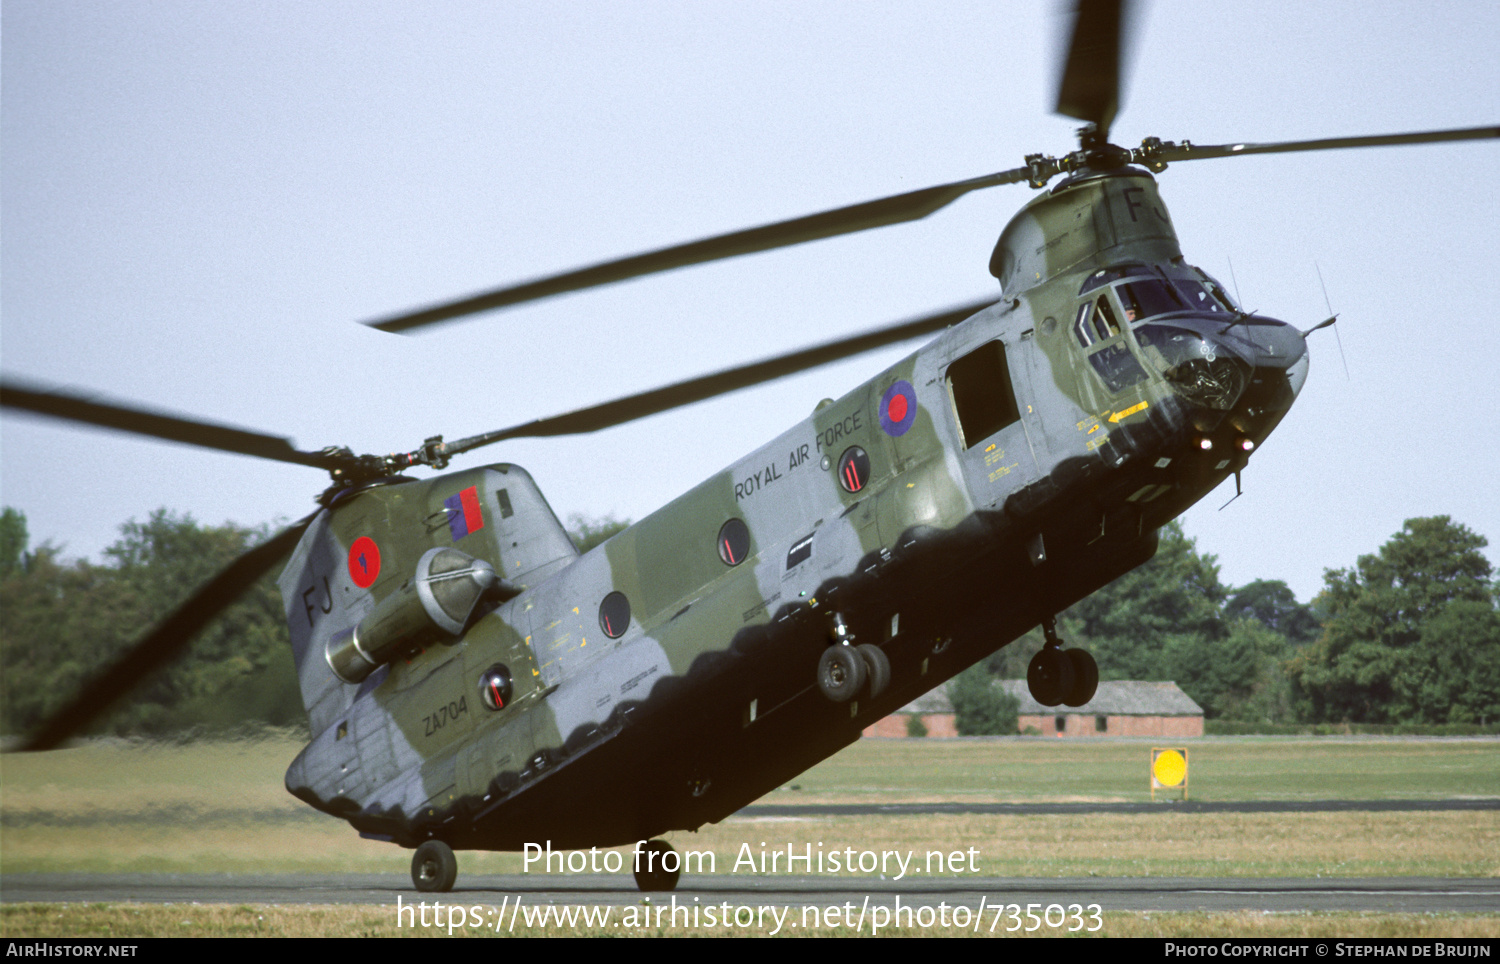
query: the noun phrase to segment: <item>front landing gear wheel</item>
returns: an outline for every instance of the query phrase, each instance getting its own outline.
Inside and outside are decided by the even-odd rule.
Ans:
[[[865,661],[853,646],[836,644],[826,647],[819,661],[817,679],[818,687],[825,697],[836,703],[846,703],[853,699],[864,686],[867,676]]]
[[[1098,679],[1098,669],[1096,661],[1086,650],[1074,648],[1064,651],[1073,671],[1073,683],[1062,702],[1071,707],[1080,707],[1091,701],[1097,691]]]
[[[680,855],[663,840],[650,840],[639,846],[634,855],[634,874],[639,890],[643,892],[669,892],[674,890],[679,880],[681,868]]]
[[[1044,706],[1058,706],[1074,687],[1074,673],[1071,659],[1061,650],[1047,645],[1033,657],[1028,667],[1027,679],[1031,697]]]
[[[439,840],[428,840],[418,847],[412,860],[411,875],[417,891],[448,893],[455,884],[458,870],[456,857],[452,849],[445,843]]]

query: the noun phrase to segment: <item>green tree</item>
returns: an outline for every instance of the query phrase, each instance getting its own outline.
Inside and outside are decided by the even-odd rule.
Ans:
[[[0,514],[0,579],[7,578],[24,570],[27,559],[28,534],[26,520],[24,514],[14,508],[6,506]]]
[[[4,724],[10,732],[29,730],[127,652],[148,629],[188,599],[201,585],[267,534],[235,526],[205,527],[161,509],[144,522],[126,523],[121,538],[104,553],[111,564],[63,563],[49,546],[38,549],[26,574],[0,583],[6,617],[0,630],[0,663],[4,668]],[[103,727],[110,732],[156,734],[201,724],[227,727],[251,721],[286,725],[304,720],[277,587],[268,573],[201,633],[180,662],[153,676],[112,711]]]
[[[1434,723],[1495,718],[1497,714],[1494,678],[1500,651],[1500,624],[1496,621],[1491,565],[1483,554],[1487,540],[1446,516],[1411,519],[1377,553],[1360,557],[1353,569],[1325,571],[1325,588],[1318,604],[1327,615],[1323,636],[1292,662],[1291,670],[1308,714],[1313,720],[1379,723]]]
[[[630,526],[630,520],[620,520],[611,514],[599,517],[591,517],[576,513],[570,516],[568,533],[580,553],[585,553],[606,541],[614,535]]]
[[[1194,652],[1209,653],[1229,635],[1222,611],[1226,595],[1214,556],[1199,554],[1193,539],[1186,536],[1176,521],[1161,529],[1159,547],[1154,558],[1075,605],[1067,613],[1076,623],[1076,643],[1090,648],[1099,664],[1103,679],[1176,679],[1180,685],[1191,682],[1183,676],[1195,674],[1199,661]]]
[[[1018,701],[998,686],[995,679],[982,662],[967,669],[954,678],[948,688],[949,698],[955,713],[955,728],[961,736],[995,735],[1014,735],[1018,728]]]
[[[1318,637],[1321,627],[1312,607],[1298,602],[1292,590],[1282,580],[1257,580],[1233,590],[1224,608],[1225,616],[1231,619],[1253,619],[1282,636],[1293,645],[1301,646],[1312,642]]]
[[[1429,672],[1418,684],[1417,697],[1423,706],[1448,708],[1447,722],[1490,724],[1500,718],[1500,613],[1493,604],[1472,599],[1457,599],[1424,623],[1419,646],[1430,655]]]

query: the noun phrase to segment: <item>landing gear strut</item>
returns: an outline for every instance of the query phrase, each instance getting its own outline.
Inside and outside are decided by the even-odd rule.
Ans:
[[[1065,705],[1076,707],[1089,703],[1097,691],[1098,671],[1096,662],[1085,649],[1062,650],[1063,641],[1056,634],[1055,619],[1049,617],[1042,623],[1046,641],[1043,647],[1030,661],[1027,677],[1029,690],[1036,701],[1045,706]]]
[[[831,643],[820,656],[817,673],[817,684],[824,696],[834,703],[847,703],[865,690],[872,697],[879,696],[888,686],[891,680],[891,665],[888,657],[880,647],[873,644],[855,644],[855,638],[842,614],[833,613],[830,631]]]

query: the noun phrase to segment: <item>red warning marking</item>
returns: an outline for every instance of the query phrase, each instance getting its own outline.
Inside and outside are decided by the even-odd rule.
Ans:
[[[362,536],[355,540],[349,552],[348,567],[352,579],[359,588],[367,588],[375,582],[379,575],[381,563],[380,551],[373,539],[367,536]]]

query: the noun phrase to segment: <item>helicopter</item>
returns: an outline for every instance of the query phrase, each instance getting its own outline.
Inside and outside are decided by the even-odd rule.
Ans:
[[[1120,160],[1107,139],[1113,112],[1097,99],[1079,109],[1096,130],[1075,152],[1003,171],[1012,183],[1057,180],[1007,228],[992,260],[1003,300],[988,308],[938,313],[888,334],[944,331],[935,344],[826,406],[707,485],[691,492],[590,557],[574,560],[538,489],[510,464],[410,483],[390,481],[413,464],[439,468],[465,444],[435,442],[405,454],[404,466],[330,451],[296,456],[336,475],[321,510],[247,558],[245,570],[269,564],[301,540],[283,582],[293,634],[307,620],[300,647],[335,705],[289,784],[317,807],[346,815],[364,832],[418,845],[417,886],[451,885],[449,844],[515,845],[498,833],[450,829],[455,821],[499,822],[533,838],[565,815],[583,828],[549,834],[558,845],[637,841],[675,825],[715,819],[848,742],[860,722],[895,707],[1150,556],[1153,529],[1240,469],[1285,412],[1306,374],[1301,331],[1243,311],[1221,282],[1179,259],[1171,223],[1147,167],[1215,156],[1211,150],[1158,143]],[[480,758],[477,739],[449,758],[454,785],[474,789],[473,773],[496,770],[481,792],[438,793],[349,811],[356,792],[327,792],[318,781],[365,757],[401,771],[401,755],[365,745],[393,731],[349,715],[399,689],[429,692],[414,675],[463,675],[462,695],[419,715],[424,738],[463,738],[460,729],[527,717],[529,704],[582,712],[531,753],[509,752],[518,769]],[[1124,212],[1108,224],[1133,252],[1090,263],[1100,246],[1060,265],[1027,255],[1027,231],[1066,247],[1050,221],[1102,208]],[[576,647],[539,662],[537,633],[519,633],[527,603],[554,615],[568,579],[611,589],[580,609],[566,636]],[[708,646],[685,666],[640,658],[643,639],[731,613],[741,622],[729,643]],[[1049,645],[1036,683],[1069,702],[1089,660]],[[622,693],[603,720],[569,705],[589,674],[644,692],[639,707]],[[682,520],[706,514],[703,557],[678,566],[655,533],[696,528]],[[601,779],[614,788],[634,779],[644,788],[612,814],[576,814]],[[23,406],[94,422],[148,417],[75,407],[58,395]],[[650,718],[659,685],[671,718],[706,721],[690,740]],[[1151,318],[1191,315],[1196,298],[1209,326],[1164,335]],[[1238,399],[1272,368],[1282,373],[1270,399],[1237,412]],[[741,672],[740,659],[776,665],[769,690]],[[468,596],[451,612],[437,599],[439,587],[468,581]],[[956,622],[943,617],[954,599],[984,599]],[[667,589],[640,582],[643,572],[674,578],[673,568],[691,569]],[[949,484],[907,473],[930,472],[937,451]],[[1060,390],[1049,370],[1073,370],[1073,388]],[[511,655],[469,667],[471,650]],[[1220,414],[1176,413],[1173,398]],[[996,487],[987,501],[973,495],[977,477]],[[1053,444],[1070,423],[1079,446]],[[671,815],[642,820],[634,811],[658,807]],[[797,471],[827,491],[808,496]],[[1027,600],[993,599],[998,584]],[[1059,492],[1025,491],[1046,477]],[[1153,294],[1178,308],[1151,312]],[[1181,434],[1188,450],[1160,448]],[[641,767],[653,754],[679,762]],[[582,654],[590,638],[606,655]],[[335,604],[336,590],[361,602]],[[29,401],[11,390],[7,405]]]

